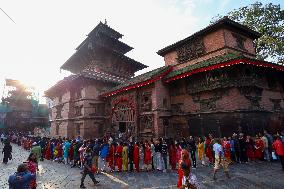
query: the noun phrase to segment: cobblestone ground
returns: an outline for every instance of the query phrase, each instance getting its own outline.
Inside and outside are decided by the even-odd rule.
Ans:
[[[284,189],[284,173],[280,168],[280,163],[278,162],[270,163],[263,162],[259,163],[254,163],[233,165],[230,167],[232,179],[226,179],[222,171],[218,172],[217,181],[212,181],[212,167],[199,167],[193,171],[197,176],[198,180],[202,183],[203,188],[214,189],[280,189]],[[121,188],[126,189],[130,188],[137,189],[143,188],[152,189],[167,189],[176,188],[177,174],[171,171],[166,173],[158,172],[126,173],[121,173],[101,174],[97,175],[97,179],[101,182],[98,185],[94,186],[88,176],[84,182],[87,188],[108,189],[117,189]],[[49,161],[40,162],[39,166],[38,183],[39,189],[74,189],[79,188],[81,174],[80,173],[80,169],[76,168],[70,168],[69,166]],[[25,160],[28,156],[28,152],[22,149],[17,146],[13,145],[13,160],[6,165],[0,163],[0,188],[6,189],[8,188],[7,179],[9,175],[15,172],[17,165]],[[0,159],[2,163],[3,155],[0,153]],[[0,143],[0,149],[2,153],[2,147]]]

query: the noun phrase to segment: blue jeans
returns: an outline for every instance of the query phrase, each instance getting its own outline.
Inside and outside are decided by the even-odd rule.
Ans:
[[[264,158],[266,161],[270,161],[270,156],[268,148],[265,148],[264,153]]]

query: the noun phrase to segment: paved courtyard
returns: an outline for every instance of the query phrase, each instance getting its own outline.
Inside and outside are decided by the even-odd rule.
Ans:
[[[280,162],[272,163],[263,163],[243,164],[233,165],[230,167],[232,179],[226,179],[222,171],[219,172],[217,176],[218,177],[217,181],[212,181],[212,168],[208,167],[199,167],[193,171],[204,188],[213,189],[284,189],[284,172],[280,170]],[[171,171],[167,173],[157,172],[127,173],[119,173],[103,174],[97,175],[97,179],[101,182],[95,187],[88,176],[84,182],[87,188],[108,189],[116,189],[123,188],[138,189],[142,188],[146,189],[156,189],[160,188],[165,189],[172,188],[176,188],[177,176],[176,172]],[[45,162],[40,162],[38,178],[38,189],[74,189],[79,188],[81,174],[79,169],[56,163],[49,161],[43,161]],[[17,165],[25,160],[28,156],[28,152],[22,149],[17,146],[13,145],[13,160],[6,165],[0,163],[0,189],[8,189],[7,179],[9,175],[15,172]],[[4,156],[0,153],[1,163]],[[2,153],[2,147],[0,143],[0,149]]]

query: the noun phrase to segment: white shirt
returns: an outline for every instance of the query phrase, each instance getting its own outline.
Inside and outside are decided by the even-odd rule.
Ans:
[[[261,138],[264,144],[264,147],[267,148],[268,148],[268,140],[266,136],[264,136]]]
[[[215,154],[215,158],[217,156],[218,158],[221,151],[221,157],[224,157],[223,149],[221,145],[217,143],[216,142],[213,146],[213,150]]]

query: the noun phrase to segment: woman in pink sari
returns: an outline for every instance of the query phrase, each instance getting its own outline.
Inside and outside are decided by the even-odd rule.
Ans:
[[[80,162],[81,166],[79,167],[83,168],[84,159],[84,155],[87,148],[87,146],[86,141],[84,141],[82,146],[79,148],[80,158]]]

